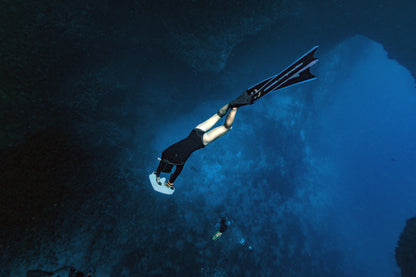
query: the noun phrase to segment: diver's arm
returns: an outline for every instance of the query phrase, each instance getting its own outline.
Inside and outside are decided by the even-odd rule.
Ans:
[[[163,163],[161,159],[160,158],[160,162],[156,171],[155,174],[157,178],[160,178],[160,175],[162,171],[163,165]]]
[[[173,184],[178,176],[181,172],[184,166],[185,165],[177,165],[174,173],[170,176],[169,181],[172,185]]]

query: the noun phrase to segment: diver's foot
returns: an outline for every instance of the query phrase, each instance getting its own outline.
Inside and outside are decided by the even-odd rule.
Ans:
[[[219,109],[217,113],[218,115],[218,116],[222,117],[226,115],[230,107],[229,103],[228,105],[227,103],[226,105]]]

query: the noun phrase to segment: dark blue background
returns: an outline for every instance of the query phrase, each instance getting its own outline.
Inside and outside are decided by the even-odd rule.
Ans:
[[[391,19],[392,4],[376,5],[321,1],[313,5],[300,2],[248,1],[246,5],[222,1],[124,2],[97,3],[91,0],[66,3],[4,1],[1,35],[1,127],[0,131],[1,189],[0,276],[24,276],[28,270],[41,269],[50,272],[68,264],[82,270],[93,264],[100,276],[401,276],[394,258],[395,246],[407,219],[415,215],[416,183],[416,93],[410,44],[402,45],[410,29],[408,12],[398,5],[400,18]],[[175,184],[176,192],[172,197],[156,193],[150,186],[148,175],[155,170],[162,151],[171,144],[185,137],[197,125],[252,85],[282,70],[302,54],[317,44],[322,45],[316,54],[320,61],[310,70],[319,77],[315,81],[267,95],[255,104],[239,109],[231,132],[190,157]],[[232,224],[218,241],[212,242],[219,216],[228,216]]]

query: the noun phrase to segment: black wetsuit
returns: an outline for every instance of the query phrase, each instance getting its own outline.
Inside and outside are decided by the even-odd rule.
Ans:
[[[173,166],[176,166],[176,170],[170,177],[169,182],[173,183],[182,170],[184,165],[186,161],[193,152],[206,146],[203,143],[203,136],[205,132],[199,129],[193,129],[188,137],[170,146],[162,152],[162,159],[158,167],[156,172],[156,176],[160,176],[160,172],[171,172]]]
[[[222,233],[223,233],[227,230],[228,226],[228,222],[227,218],[221,218],[219,231]]]

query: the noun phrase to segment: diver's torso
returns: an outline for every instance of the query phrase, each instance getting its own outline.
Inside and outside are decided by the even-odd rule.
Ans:
[[[205,147],[202,139],[205,132],[199,129],[193,129],[187,138],[184,139],[168,147],[162,154],[162,158],[167,160],[173,163],[181,164],[185,162],[193,152],[197,150]]]

